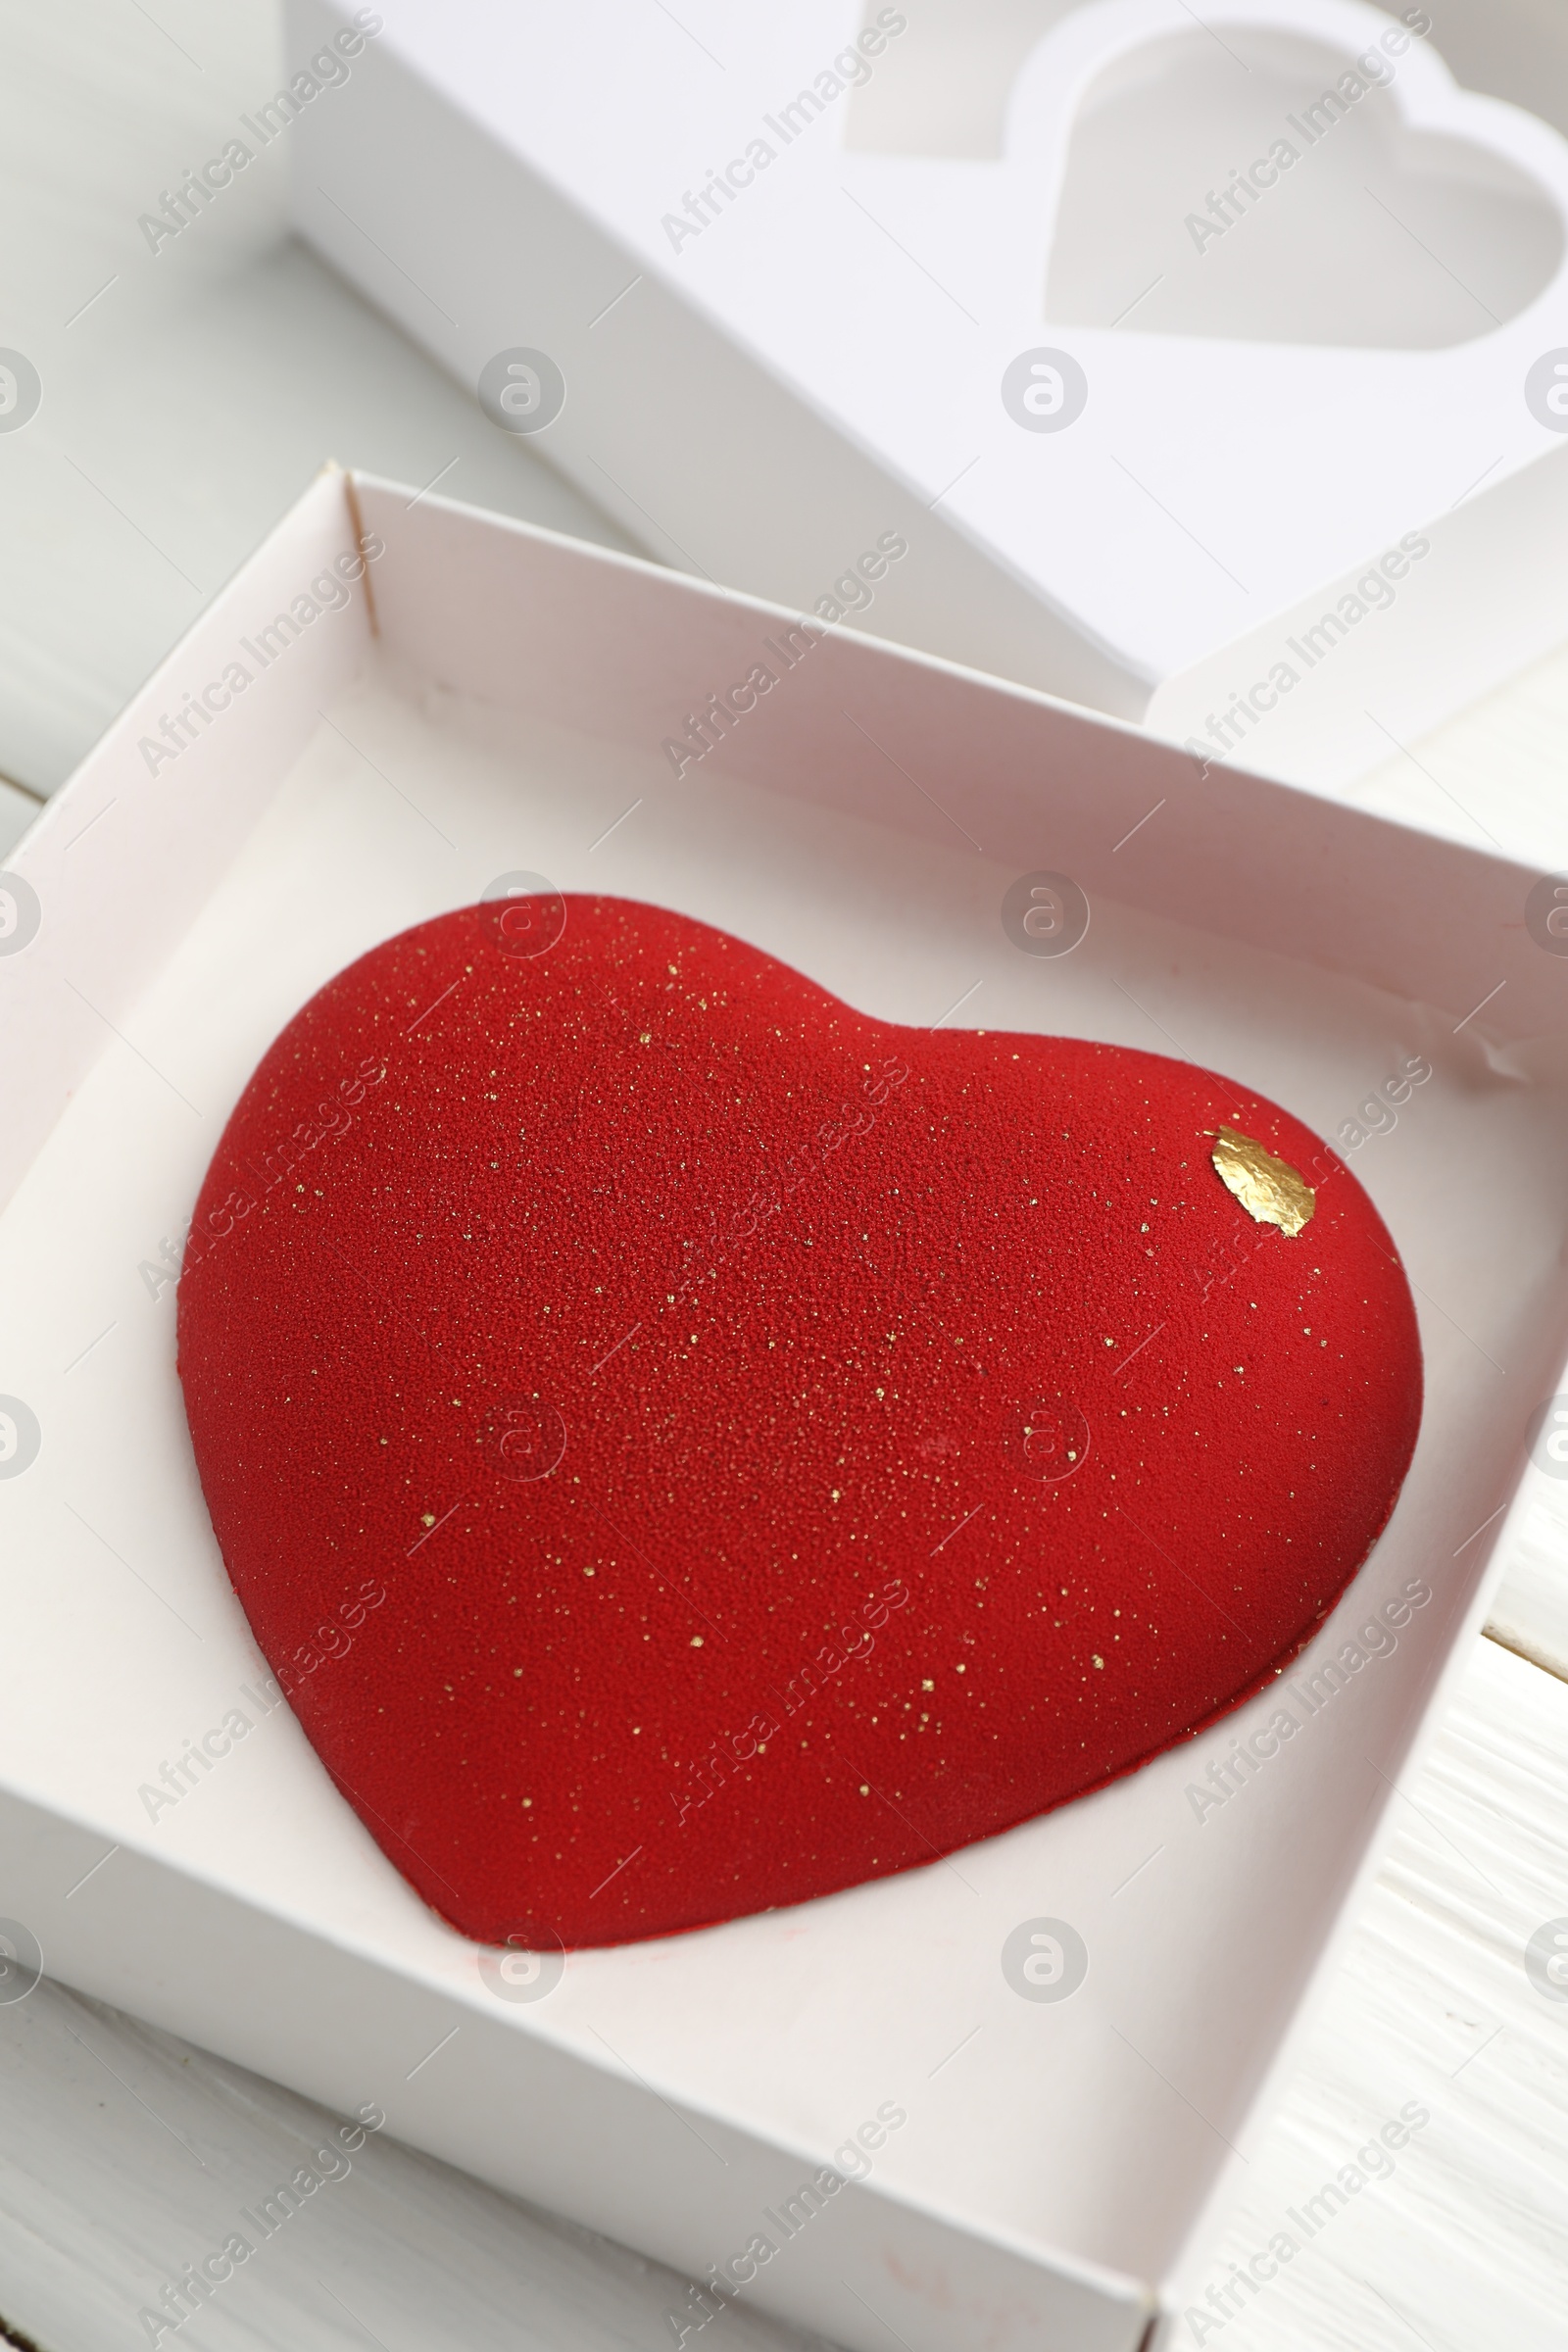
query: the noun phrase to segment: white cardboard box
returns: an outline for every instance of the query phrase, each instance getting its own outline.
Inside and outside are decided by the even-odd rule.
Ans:
[[[912,2352],[1130,2352],[1171,2325],[1204,2254],[1209,2212],[1267,2107],[1400,1776],[1479,1614],[1481,1570],[1520,1473],[1525,1423],[1565,1354],[1568,1087],[1560,1011],[1568,967],[1524,926],[1532,876],[1499,860],[1256,780],[1210,773],[1127,727],[844,632],[812,645],[711,758],[673,780],[662,742],[686,712],[747,671],[779,613],[647,565],[362,478],[363,527],[385,544],[365,593],[301,624],[296,602],[359,537],[342,475],[326,474],[282,522],[43,814],[4,876],[14,951],[0,956],[0,1390],[36,1417],[37,1455],[0,1490],[0,1910],[38,1939],[49,1972],[346,2110],[374,2098],[399,2135],[703,2278],[730,2261],[881,2104],[906,2111],[866,2178],[839,2188],[744,2290],[757,2306],[879,2352],[891,2328]],[[1186,1054],[1269,1093],[1330,1137],[1407,1053],[1429,1056],[1435,1075],[1353,1162],[1402,1250],[1420,1302],[1428,1399],[1416,1459],[1389,1530],[1294,1682],[1412,1579],[1434,1595],[1228,1803],[1199,1818],[1186,1792],[1279,1691],[1106,1789],[929,1869],[679,1938],[573,1955],[546,1999],[499,1998],[475,1949],[422,1907],[335,1793],[285,1706],[260,1707],[265,1669],[221,1569],[197,1484],[174,1373],[171,1254],[223,1120],[264,1048],[306,997],[360,951],[521,867],[722,921],[883,1018],[980,1025],[1054,1029]],[[1041,865],[1072,872],[1095,908],[1088,939],[1056,961],[1018,955],[999,921],[1007,882]],[[1060,2004],[1019,1999],[1000,1965],[1007,1934],[1039,1917],[1066,1918],[1089,1946],[1088,1979]],[[232,1753],[153,1823],[137,1790],[235,1704],[256,1718]],[[144,748],[201,694],[215,714],[172,760]],[[299,633],[262,665],[263,630],[292,608]]]
[[[308,59],[329,57],[337,0],[288,0],[288,65],[305,73],[294,124],[294,217],[303,233],[469,387],[542,349],[565,388],[521,416],[540,450],[666,562],[807,611],[856,598],[851,623],[1018,679],[1290,781],[1337,782],[1370,768],[1568,634],[1568,449],[1554,356],[1568,379],[1568,139],[1523,108],[1460,89],[1440,55],[1444,37],[1518,65],[1519,25],[1483,0],[1392,14],[1345,0],[1156,0],[912,1],[906,10],[823,0],[767,13],[743,0],[700,0],[674,15],[629,0],[575,11],[483,0],[386,0],[345,81],[313,93]],[[907,539],[910,558],[867,592],[856,563],[888,530]],[[1384,82],[1313,121],[1311,110],[1370,57]],[[1255,155],[1274,178],[1213,215],[1227,175]],[[1568,57],[1568,35],[1536,13],[1537,80]]]

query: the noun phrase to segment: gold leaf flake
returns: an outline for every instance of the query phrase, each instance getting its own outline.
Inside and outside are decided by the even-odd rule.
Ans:
[[[1227,1126],[1220,1127],[1210,1159],[1225,1186],[1256,1221],[1275,1224],[1288,1239],[1298,1234],[1315,1212],[1315,1195],[1297,1170],[1252,1140]]]

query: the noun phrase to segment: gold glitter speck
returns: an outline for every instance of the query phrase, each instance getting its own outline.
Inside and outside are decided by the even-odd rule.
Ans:
[[[1315,1211],[1315,1196],[1295,1168],[1267,1152],[1261,1145],[1227,1126],[1220,1127],[1210,1159],[1220,1179],[1255,1221],[1275,1224],[1288,1239],[1298,1235]]]

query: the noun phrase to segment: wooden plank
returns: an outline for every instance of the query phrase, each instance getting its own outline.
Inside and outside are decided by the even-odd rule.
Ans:
[[[0,251],[4,344],[24,352],[42,378],[42,407],[24,427],[0,438],[0,773],[35,790],[52,791],[323,463],[332,459],[469,502],[621,548],[627,538],[524,443],[490,424],[469,389],[456,383],[287,233],[288,137],[258,153],[209,209],[153,251],[139,222],[186,167],[222,152],[240,120],[279,86],[278,10],[166,1],[155,10],[97,0],[51,12],[5,0],[0,15],[7,69],[0,100],[0,216],[26,228]],[[585,318],[616,288],[584,287]]]

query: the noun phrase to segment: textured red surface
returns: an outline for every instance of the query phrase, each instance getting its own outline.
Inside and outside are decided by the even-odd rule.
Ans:
[[[318,993],[268,1052],[224,1133],[203,1190],[179,1294],[179,1366],[201,1478],[225,1563],[259,1640],[330,1775],[420,1895],[472,1937],[600,1944],[664,1933],[812,1896],[927,1861],[1123,1773],[1250,1691],[1313,1630],[1385,1525],[1412,1451],[1422,1394],[1415,1313],[1390,1239],[1361,1188],[1306,1129],[1272,1104],[1178,1061],[1067,1039],[907,1029],[865,1019],[764,955],[696,922],[626,901],[570,899],[560,943],[538,957],[504,953],[472,909],[438,918],[378,947]],[[1231,1122],[1321,1184],[1316,1216],[1298,1239],[1252,1222],[1210,1166],[1210,1131]]]

